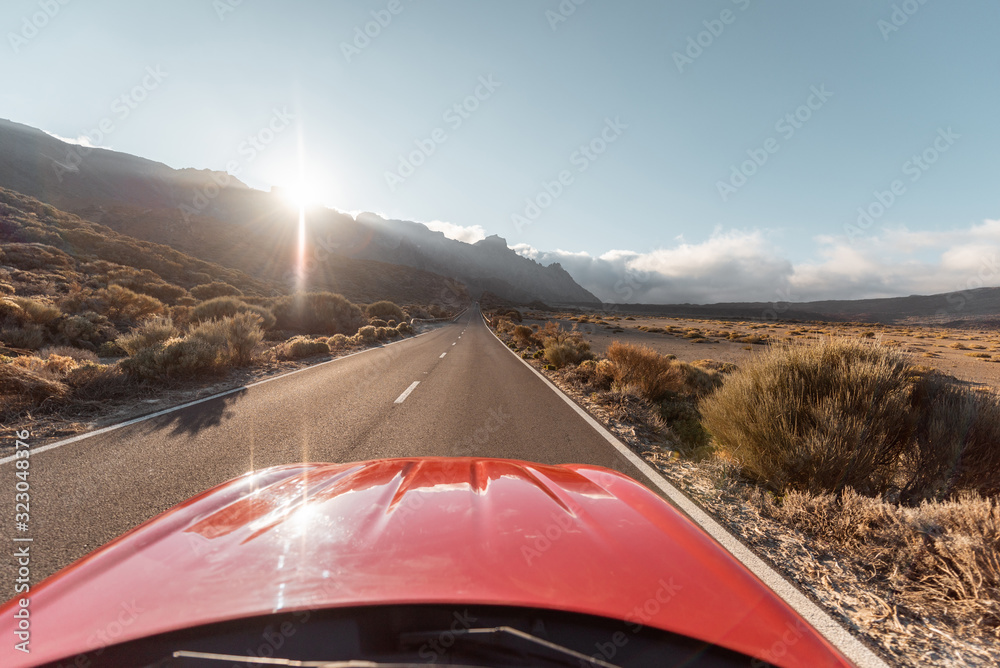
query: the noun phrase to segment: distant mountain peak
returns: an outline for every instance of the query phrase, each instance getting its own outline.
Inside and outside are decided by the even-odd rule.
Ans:
[[[499,247],[501,246],[506,249],[508,246],[506,239],[496,234],[493,234],[475,243],[476,246],[487,247],[495,246]]]

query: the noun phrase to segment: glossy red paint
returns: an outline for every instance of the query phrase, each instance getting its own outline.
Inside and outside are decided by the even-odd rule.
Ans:
[[[616,618],[684,634],[788,666],[838,666],[851,665],[788,606],[687,518],[637,482],[607,469],[581,465],[547,466],[507,460],[458,458],[390,459],[348,464],[306,464],[277,467],[242,476],[171,509],[46,580],[31,591],[31,655],[12,650],[14,600],[0,609],[0,665],[19,666],[67,657],[113,643],[192,626],[286,610],[405,603],[492,604],[556,609]]]

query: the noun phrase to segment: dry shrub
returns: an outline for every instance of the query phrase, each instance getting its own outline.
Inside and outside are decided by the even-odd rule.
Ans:
[[[136,354],[118,362],[121,369],[134,378],[156,382],[166,382],[172,380],[190,378],[218,373],[224,366],[221,359],[222,352],[219,346],[214,345],[202,339],[188,338],[168,340],[163,346],[143,349]]]
[[[377,318],[373,318],[369,320],[368,324],[372,326],[376,327],[376,329],[380,328],[384,328],[388,326],[388,323],[384,320]]]
[[[393,302],[383,300],[368,305],[365,310],[365,315],[370,319],[379,319],[384,321],[393,320],[400,322],[406,320],[406,315],[400,307]]]
[[[303,336],[297,336],[286,341],[278,346],[278,356],[284,359],[300,359],[322,354],[327,354],[331,351],[325,340],[317,339],[313,339]]]
[[[146,321],[126,334],[119,337],[115,340],[116,345],[130,355],[134,355],[143,350],[159,346],[168,340],[177,336],[178,332],[170,318],[155,318]]]
[[[369,344],[373,343],[377,341],[377,335],[376,328],[372,326],[362,326],[353,338],[356,343]]]
[[[534,330],[530,327],[522,325],[518,325],[513,328],[512,335],[516,343],[521,346],[528,346],[537,344],[538,342],[534,335]]]
[[[973,490],[985,495],[1000,495],[1000,397],[995,392],[975,389],[959,385],[954,379],[932,371],[921,376],[915,381],[912,397],[913,414],[917,422],[913,448],[904,461],[908,480],[904,487],[904,495],[911,499],[947,497],[960,490]]]
[[[118,365],[85,364],[70,371],[65,378],[66,384],[71,388],[73,400],[86,402],[114,400],[134,396],[137,386],[133,379],[126,375]]]
[[[795,489],[814,492],[841,491],[850,486],[865,494],[878,495],[890,489],[898,460],[909,446],[915,428],[910,415],[910,379],[904,356],[883,346],[847,339],[826,341],[814,346],[796,345],[775,347],[750,359],[739,371],[729,376],[723,387],[700,403],[703,424],[726,453],[741,464],[746,475],[776,490]]]
[[[230,362],[238,366],[245,366],[251,362],[256,348],[263,340],[262,319],[258,314],[251,312],[243,312],[222,320],[226,330],[226,339]]]
[[[211,299],[195,306],[190,312],[190,320],[195,323],[213,319],[220,319],[248,312],[255,314],[260,318],[260,325],[265,329],[273,329],[276,323],[276,318],[270,310],[263,306],[253,305],[231,296],[223,296]]]
[[[606,356],[611,365],[611,371],[615,384],[623,388],[634,388],[642,396],[653,403],[667,398],[674,394],[704,394],[715,388],[719,381],[718,375],[676,360],[671,356],[662,355],[648,347],[622,343],[615,341],[608,348]]]
[[[327,339],[327,343],[331,351],[338,350],[342,350],[348,348],[351,344],[351,339],[343,334],[337,334]]]
[[[59,378],[57,374],[45,368],[43,364],[24,363],[20,360],[33,359],[42,362],[36,358],[10,358],[0,357],[0,395],[12,395],[14,402],[26,400],[35,405],[49,399],[59,399],[67,396],[69,389]],[[9,403],[5,399],[4,404]]]
[[[11,297],[4,301],[9,301],[21,309],[24,320],[43,326],[47,326],[53,324],[56,320],[62,316],[62,312],[58,307],[33,299],[18,297]]]
[[[36,350],[45,344],[47,338],[45,329],[38,325],[32,323],[28,323],[24,325],[13,325],[0,328],[0,343],[13,348],[32,350]]]
[[[326,292],[300,293],[279,298],[273,303],[272,310],[277,320],[277,326],[285,330],[306,334],[331,335],[338,333],[353,335],[364,325],[366,320],[360,309],[341,295]]]
[[[120,334],[110,321],[104,316],[92,311],[88,311],[67,317],[58,323],[58,340],[73,346],[88,345],[96,347],[113,340]]]
[[[114,322],[137,322],[147,317],[164,313],[164,304],[157,299],[148,295],[140,294],[116,284],[112,284],[95,292],[93,299],[93,310],[107,317]]]
[[[580,338],[561,341],[549,340],[544,347],[544,356],[547,361],[558,369],[570,364],[575,364],[593,357],[589,343]]]
[[[396,328],[400,335],[413,335],[414,331],[413,327],[407,322],[400,322],[396,327]]]
[[[93,351],[67,346],[46,346],[39,351],[39,358],[45,359],[52,355],[70,358],[79,363],[93,363],[95,364],[99,362],[98,356]]]
[[[215,281],[210,283],[199,285],[194,287],[189,290],[190,294],[195,298],[201,300],[210,300],[218,297],[235,296],[241,296],[242,292],[237,288],[227,283],[220,281]]]

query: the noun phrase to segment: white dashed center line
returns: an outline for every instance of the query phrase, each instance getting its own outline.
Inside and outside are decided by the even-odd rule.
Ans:
[[[441,354],[439,358],[444,358],[446,356],[447,352],[445,352]]]
[[[414,381],[393,403],[400,404],[405,401],[412,391],[418,386],[420,381]]]

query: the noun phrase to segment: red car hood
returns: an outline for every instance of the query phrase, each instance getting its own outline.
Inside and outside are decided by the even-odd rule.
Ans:
[[[0,609],[0,665],[25,665],[63,658],[109,644],[208,623],[297,609],[412,603],[485,604],[555,609],[621,619],[686,635],[789,666],[850,665],[779,598],[688,519],[641,485],[618,473],[592,466],[548,466],[496,459],[425,458],[385,460],[346,464],[307,464],[276,467],[237,478],[171,509],[32,588],[30,595],[31,655],[12,650],[14,600]]]

